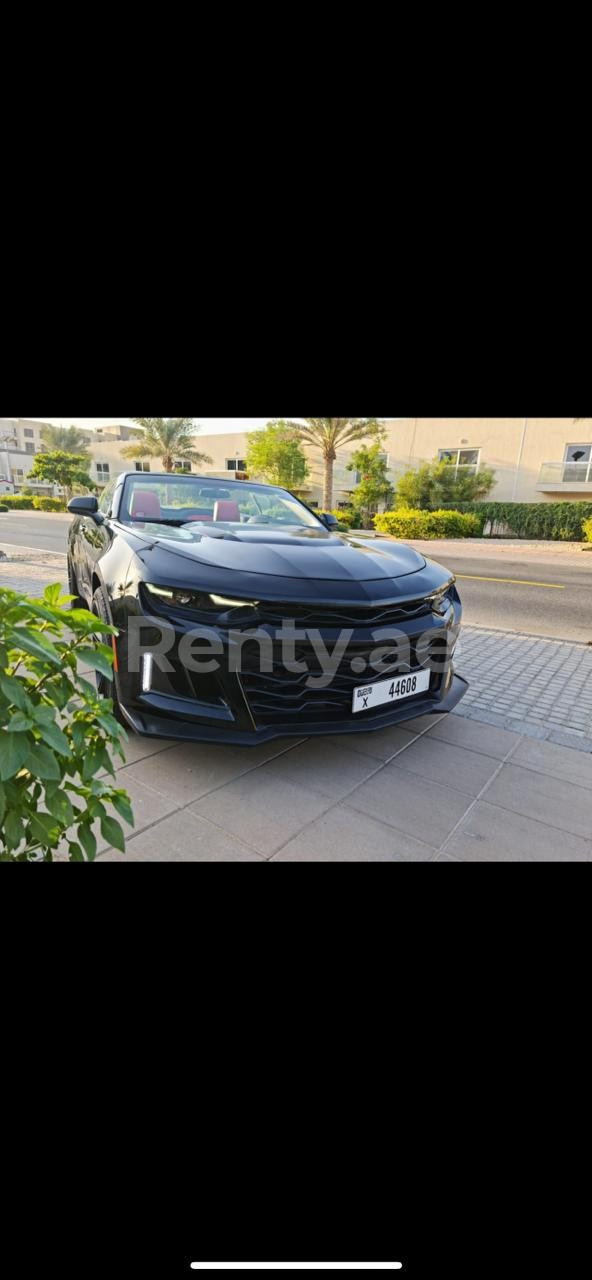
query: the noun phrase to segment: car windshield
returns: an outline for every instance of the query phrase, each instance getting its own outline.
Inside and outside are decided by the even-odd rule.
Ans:
[[[126,480],[119,518],[126,523],[163,524],[178,528],[189,528],[193,523],[197,526],[214,524],[229,528],[245,524],[266,527],[298,526],[310,528],[319,528],[319,520],[292,495],[283,489],[254,485],[241,481],[229,484],[208,481],[196,476],[147,477],[139,475],[137,480],[133,475]]]

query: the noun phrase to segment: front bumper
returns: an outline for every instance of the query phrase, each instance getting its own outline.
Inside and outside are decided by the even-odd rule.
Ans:
[[[178,648],[192,624],[174,618],[175,645],[168,654],[172,670],[168,674],[155,665],[147,683],[127,671],[125,637],[118,641],[119,662],[118,695],[123,716],[137,734],[183,741],[207,741],[251,745],[280,738],[354,734],[383,728],[427,714],[450,712],[463,697],[468,687],[465,681],[454,673],[452,654],[461,623],[462,610],[458,596],[446,619],[431,616],[411,619],[397,627],[408,643],[409,666],[401,666],[400,671],[419,670],[425,661],[425,649],[447,652],[446,665],[432,674],[429,690],[416,697],[355,715],[352,710],[353,688],[385,677],[355,673],[350,657],[366,656],[382,643],[375,637],[381,633],[364,626],[355,629],[345,655],[328,688],[305,688],[303,676],[289,674],[282,662],[277,662],[274,646],[272,668],[265,675],[246,646],[241,651],[242,666],[232,668],[233,633],[216,632],[224,653],[214,674],[192,674],[180,660]],[[333,652],[339,632],[329,627],[321,636],[329,653]],[[306,641],[297,655],[306,659],[311,674],[316,674],[310,644]],[[270,627],[269,635],[275,647],[280,633]],[[149,636],[153,619],[142,617]]]
[[[182,707],[178,706],[176,712],[169,706],[163,714],[163,705],[157,695],[143,695],[141,708],[120,706],[124,717],[134,732],[145,736],[186,741],[218,742],[251,747],[281,737],[335,736],[382,729],[423,715],[449,713],[456,707],[468,690],[468,681],[453,673],[447,692],[409,700],[398,705],[382,708],[370,716],[357,715],[348,720],[340,720],[311,723],[276,725],[251,729],[238,728],[235,723],[224,722],[218,726],[179,718]]]

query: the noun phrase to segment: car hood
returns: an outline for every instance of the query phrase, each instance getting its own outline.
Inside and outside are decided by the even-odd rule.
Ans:
[[[197,564],[241,574],[269,576],[275,578],[324,580],[338,582],[366,582],[403,577],[425,569],[426,562],[423,556],[405,544],[361,536],[341,535],[314,529],[258,530],[245,528],[226,534],[221,532],[192,535],[193,541],[180,541],[165,534],[150,538],[151,543]]]

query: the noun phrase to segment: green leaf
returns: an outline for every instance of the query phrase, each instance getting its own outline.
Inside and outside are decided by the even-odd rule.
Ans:
[[[2,822],[4,815],[6,811],[7,804],[5,791],[4,787],[2,783],[0,783],[0,823]]]
[[[112,794],[110,801],[113,806],[119,814],[132,828],[135,824],[134,817],[129,798],[126,794]]]
[[[62,590],[62,585],[58,583],[49,585],[45,589],[43,598],[48,604],[56,606],[61,596]]]
[[[89,781],[103,766],[103,745],[102,740],[91,744],[85,756],[82,772],[82,777],[83,781]]]
[[[30,748],[30,741],[20,733],[12,734],[3,729],[0,735],[0,781],[5,781],[15,776],[22,767],[29,754]]]
[[[80,721],[76,721],[71,725],[72,738],[77,751],[81,751],[86,741],[86,732],[84,724]]]
[[[33,720],[25,715],[21,711],[17,711],[5,727],[9,733],[19,733],[29,731],[33,726]]]
[[[30,815],[30,824],[31,830],[34,836],[40,843],[44,849],[55,847],[59,839],[60,831],[60,827],[52,817],[48,814],[37,812]]]
[[[101,831],[103,836],[114,848],[123,853],[125,852],[125,839],[123,831],[119,823],[113,817],[105,816],[101,818]]]
[[[18,813],[11,810],[7,815],[4,824],[3,836],[4,842],[7,848],[13,850],[17,850],[25,836],[24,826],[22,816]]]
[[[71,826],[74,820],[74,813],[69,798],[63,790],[51,790],[46,789],[46,806],[52,816],[57,819],[64,828]]]
[[[12,646],[20,648],[33,656],[49,662],[59,667],[61,663],[61,656],[56,648],[45,637],[26,628],[19,627],[11,629],[9,636],[9,641]]]
[[[0,690],[4,695],[8,702],[23,711],[29,710],[30,706],[30,702],[26,692],[26,687],[23,681],[11,676],[4,674],[0,674]]]
[[[82,850],[78,844],[73,841],[69,841],[69,860],[72,862],[84,862],[85,860]]]
[[[59,754],[67,756],[71,754],[68,740],[62,730],[55,724],[46,723],[39,726],[39,731],[43,740]]]
[[[89,860],[89,861],[95,861],[97,846],[96,837],[88,824],[81,824],[78,828],[78,838]]]
[[[59,765],[52,751],[48,747],[36,742],[27,752],[26,766],[32,776],[50,780],[61,780],[61,771]]]
[[[112,671],[113,656],[111,652],[109,659],[106,655],[106,652],[99,652],[98,650],[87,648],[82,648],[77,650],[78,658],[83,661],[94,669],[97,670],[108,679],[112,679],[113,672]]]

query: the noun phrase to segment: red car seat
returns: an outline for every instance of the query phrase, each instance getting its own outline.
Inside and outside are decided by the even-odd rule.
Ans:
[[[133,519],[142,520],[159,520],[162,516],[160,501],[157,494],[153,491],[137,489],[133,494],[130,514]]]
[[[240,511],[237,502],[226,500],[219,500],[215,503],[213,520],[214,518],[214,522],[220,521],[225,522],[235,522],[240,523]]]

